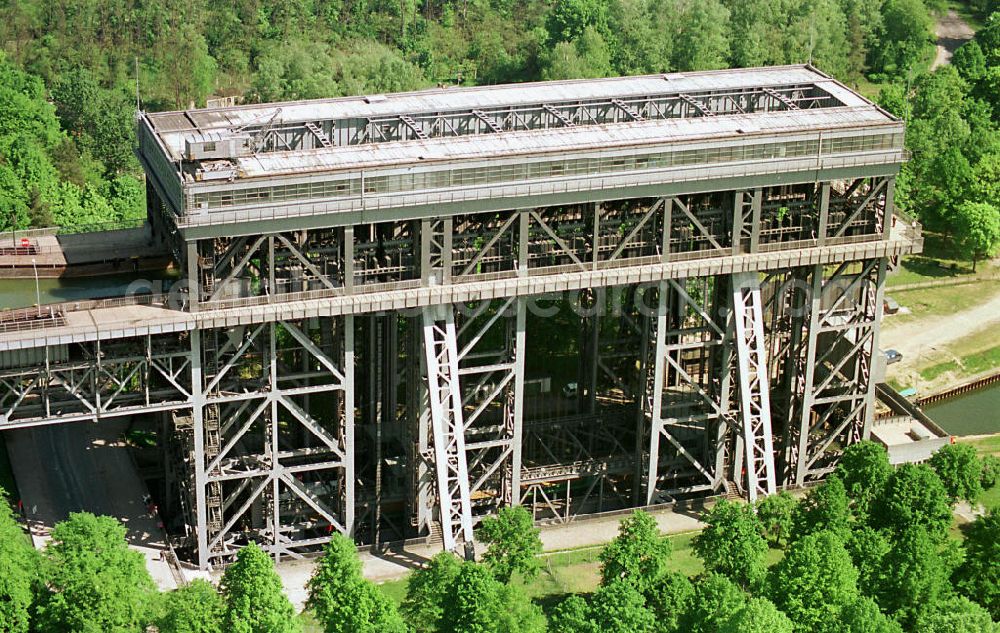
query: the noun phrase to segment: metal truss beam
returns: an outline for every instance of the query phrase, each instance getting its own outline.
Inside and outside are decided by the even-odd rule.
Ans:
[[[459,358],[453,308],[446,305],[425,308],[423,312],[424,347],[428,396],[434,443],[435,468],[437,473],[439,518],[445,550],[456,551],[460,542],[464,544],[464,556],[471,560],[475,553],[469,476],[466,453],[464,421],[458,363]]]
[[[733,315],[740,387],[740,422],[745,450],[746,489],[751,503],[761,496],[772,494],[776,491],[776,483],[770,403],[770,392],[768,384],[768,366],[763,328],[763,318],[759,274],[738,274],[732,277],[733,301]]]

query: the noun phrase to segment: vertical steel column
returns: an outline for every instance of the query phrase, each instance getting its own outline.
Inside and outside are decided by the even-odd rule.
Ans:
[[[515,301],[516,308],[513,391],[512,450],[510,465],[511,472],[510,477],[511,505],[520,505],[520,498],[523,438],[524,385],[526,348],[526,300],[518,297]]]
[[[441,529],[445,550],[456,551],[460,539],[464,541],[465,558],[474,559],[474,542],[469,479],[465,445],[462,400],[459,378],[457,341],[453,310],[450,305],[429,306],[423,310],[424,348],[427,367],[427,377],[438,487]]]
[[[869,309],[874,309],[874,314],[871,326],[872,331],[871,340],[871,352],[868,357],[868,362],[864,363],[864,351],[861,352],[862,356],[861,361],[867,370],[866,381],[865,410],[860,439],[865,440],[870,439],[871,429],[873,423],[875,410],[876,382],[872,376],[873,367],[876,357],[880,352],[879,342],[885,289],[885,280],[888,262],[887,258],[881,258],[878,263],[877,276],[875,282],[877,287],[865,289],[869,292]],[[888,207],[891,202],[893,181],[890,181],[887,196],[888,202],[886,212],[888,216],[892,216]]]
[[[740,419],[742,428],[745,452],[748,498],[752,502],[762,495],[773,494],[776,490],[767,361],[763,329],[763,319],[759,278],[756,273],[733,274],[733,306],[741,401]]]
[[[272,322],[268,326],[267,361],[267,368],[270,391],[268,395],[270,412],[268,422],[268,433],[269,437],[265,436],[271,442],[265,448],[265,453],[270,465],[271,495],[269,512],[272,532],[272,540],[275,562],[280,561],[281,554],[277,547],[281,541],[280,487],[279,436],[280,431],[279,416],[279,403],[277,395],[279,391],[278,370],[277,337],[276,323]]]
[[[827,236],[829,216],[829,206],[831,187],[830,182],[821,183],[819,214],[818,243],[821,246],[825,245]]]
[[[191,358],[191,387],[193,434],[193,455],[195,480],[196,516],[196,533],[199,569],[209,569],[207,510],[206,489],[207,481],[204,458],[204,413],[205,403],[202,361],[202,330],[195,329],[190,332]]]
[[[188,294],[188,310],[193,313],[199,312],[200,296],[200,272],[198,246],[198,241],[190,241],[186,243],[186,247]]]
[[[751,212],[751,227],[750,248],[749,252],[754,253],[759,250],[761,223],[761,215],[763,196],[763,189],[758,187],[752,191]]]
[[[646,369],[647,381],[642,396],[645,410],[644,414],[650,426],[647,469],[645,487],[645,505],[652,505],[656,494],[659,465],[659,447],[660,439],[663,434],[662,405],[666,352],[667,306],[668,287],[666,282],[660,282],[658,286],[657,309],[655,316],[653,341],[646,343],[652,346],[652,372],[647,365]]]
[[[344,419],[343,423],[344,445],[344,527],[346,535],[353,538],[355,531],[356,500],[355,431],[355,332],[353,315],[344,315],[343,320],[343,349]]]
[[[810,305],[805,355],[805,372],[801,402],[800,418],[798,422],[796,442],[790,444],[789,449],[795,453],[791,457],[791,463],[795,465],[794,485],[799,486],[804,485],[808,468],[808,452],[809,440],[815,396],[813,389],[816,375],[817,345],[823,309],[822,303],[824,286],[823,279],[824,272],[822,265],[816,265],[813,270],[810,296],[808,300]]]

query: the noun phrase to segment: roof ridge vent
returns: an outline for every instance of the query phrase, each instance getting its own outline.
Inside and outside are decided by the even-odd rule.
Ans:
[[[363,98],[364,102],[369,104],[383,102],[387,100],[387,96],[384,94],[376,94],[374,95],[368,95]]]

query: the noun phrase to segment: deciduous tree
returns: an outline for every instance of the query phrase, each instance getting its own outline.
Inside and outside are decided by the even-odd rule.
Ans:
[[[595,592],[590,608],[590,618],[595,624],[598,631],[610,633],[644,633],[653,631],[655,619],[652,611],[646,607],[643,595],[632,585],[619,580],[603,586]]]
[[[710,572],[698,580],[695,586],[695,593],[689,610],[684,614],[680,631],[695,633],[716,633],[721,625],[743,608],[748,599],[747,594],[728,578],[720,574]]]
[[[689,578],[680,572],[670,571],[662,575],[647,592],[646,603],[653,612],[656,620],[656,629],[658,633],[673,633],[681,631],[684,615],[691,609],[695,593],[694,586]]]
[[[957,597],[948,600],[942,601],[934,612],[921,617],[914,629],[915,633],[996,633],[1000,630],[1000,626],[992,620],[990,613],[979,605],[963,597]]]
[[[1000,565],[997,564],[1000,559],[1000,509],[993,508],[985,515],[980,517],[968,527],[964,543],[965,557],[956,574],[957,587],[963,595],[987,608],[994,619],[1000,620]]]
[[[275,570],[272,558],[253,542],[239,550],[235,562],[226,569],[220,586],[227,605],[224,621],[224,630],[233,633],[300,633],[301,625],[290,602],[283,592],[281,581]]]
[[[488,569],[475,563],[467,562],[462,564],[443,601],[442,615],[438,630],[442,632],[461,631],[468,633],[541,633],[545,629],[544,615],[515,587],[507,586],[496,580]]]
[[[846,448],[836,468],[835,475],[842,481],[853,510],[859,520],[866,520],[873,500],[881,492],[892,473],[892,467],[889,463],[887,450],[882,445],[870,440],[866,440],[851,445]]]
[[[984,258],[994,257],[1000,248],[1000,207],[986,202],[965,201],[955,206],[954,229],[960,246],[973,263],[973,271],[976,271],[978,261]]]
[[[841,535],[828,531],[821,531],[804,536],[791,544],[785,556],[771,571],[768,582],[768,592],[771,599],[794,622],[797,631],[807,632],[817,630],[836,619],[843,608],[854,601],[859,596],[857,584],[858,573],[853,566],[849,555],[843,544]]]
[[[573,594],[564,599],[553,611],[549,619],[548,633],[598,633],[597,625],[590,619],[590,612],[589,605],[581,596]]]
[[[417,633],[429,633],[439,630],[445,599],[461,567],[461,563],[451,552],[442,552],[431,559],[427,565],[411,574],[407,583],[407,594],[401,606],[401,610],[406,620]]]
[[[793,524],[793,514],[798,502],[786,491],[782,491],[776,494],[766,496],[755,504],[757,515],[764,531],[764,535],[770,545],[776,546],[785,542],[791,532]]]
[[[307,585],[309,596],[307,604],[313,611],[326,633],[402,633],[407,629],[393,603],[372,583],[362,576],[362,567],[353,541],[340,534],[335,534],[326,546],[324,553]]]
[[[793,627],[792,621],[770,601],[765,598],[752,598],[740,609],[719,626],[718,633],[792,633]]]
[[[484,518],[477,531],[477,538],[487,547],[482,560],[493,572],[497,579],[506,584],[515,572],[529,579],[537,574],[539,567],[537,556],[543,552],[538,529],[534,527],[531,515],[523,506],[502,508],[496,516]]]
[[[883,614],[873,599],[863,595],[853,602],[844,606],[840,613],[838,618],[828,624],[826,628],[822,629],[823,633],[903,633],[902,628],[899,623]]]
[[[882,609],[891,614],[906,628],[912,627],[922,617],[937,610],[939,601],[950,592],[951,556],[945,556],[939,539],[931,535],[925,527],[916,524],[897,534],[893,540],[892,547],[883,560],[885,571],[881,576],[880,581],[873,589],[874,596]]]
[[[651,515],[642,511],[637,511],[620,522],[618,534],[600,553],[602,585],[608,585],[616,581],[621,581],[634,587],[644,595],[665,572],[671,552],[670,540],[660,534],[657,524]]]
[[[0,571],[0,631],[12,633],[28,633],[31,621],[31,609],[34,598],[34,586],[39,579],[38,570],[39,559],[13,515],[5,492],[0,487]]]
[[[163,614],[157,620],[158,633],[217,633],[222,630],[225,606],[216,588],[203,579],[196,579],[190,583],[166,594],[164,598]]]
[[[39,614],[39,628],[45,632],[86,631],[144,631],[154,616],[152,607],[156,596],[154,584],[146,569],[144,555],[129,548],[126,539],[126,529],[113,518],[85,513],[72,513],[69,519],[56,525],[52,532],[52,540],[44,551],[45,576],[49,590],[43,599]]]
[[[898,534],[911,527],[923,527],[939,538],[943,538],[952,521],[952,514],[947,493],[939,477],[928,465],[904,464],[895,470],[889,478],[884,489],[872,505],[871,524],[877,528],[886,528]]]
[[[843,538],[847,537],[850,526],[850,512],[848,508],[848,500],[844,484],[837,476],[833,475],[820,485],[812,489],[808,493],[799,503],[793,516],[793,537],[797,538],[824,530],[832,532]]]
[[[736,503],[723,499],[716,503],[712,509],[702,515],[702,521],[707,525],[693,540],[694,551],[703,561],[707,570],[723,574],[745,589],[756,587],[763,579],[766,572],[765,556],[767,551],[767,544],[762,535],[762,526],[752,506],[742,503]]]
[[[946,445],[934,453],[929,461],[930,465],[938,475],[945,487],[951,501],[964,500],[974,504],[982,492],[982,464],[974,447],[969,444],[957,443]]]

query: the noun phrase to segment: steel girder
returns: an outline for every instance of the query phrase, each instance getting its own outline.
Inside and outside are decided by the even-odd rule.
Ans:
[[[749,500],[753,502],[760,496],[772,494],[776,491],[776,481],[768,377],[768,365],[763,327],[763,316],[759,274],[732,275],[732,313],[740,389],[740,426],[742,430],[742,442],[745,455],[746,489]]]
[[[189,358],[179,337],[145,337],[117,341],[45,347],[38,350],[40,357],[32,366],[0,370],[0,429],[77,421],[92,421],[153,411],[163,411],[188,404],[191,396],[188,378]]]
[[[352,535],[354,527],[354,342],[353,317],[345,317],[335,333],[332,320],[320,321],[315,329],[308,323],[281,322],[250,329],[195,331],[191,333],[191,361],[194,390],[191,409],[189,467],[195,482],[195,535],[199,564],[203,568],[230,560],[241,542],[251,539],[278,558],[282,556],[299,557],[329,541],[332,531]],[[326,415],[318,414],[305,403],[310,398],[327,399]]]
[[[524,301],[512,298],[501,302],[484,302],[471,310],[460,325],[456,326],[455,307],[447,305],[425,309],[423,313],[423,337],[428,406],[433,448],[433,467],[436,471],[438,516],[445,548],[454,551],[463,543],[466,556],[474,555],[473,528],[478,519],[502,506],[520,503],[523,411],[523,389],[526,311]]]
[[[673,495],[718,489],[723,483],[729,430],[735,422],[729,361],[732,351],[732,337],[728,332],[726,316],[728,310],[726,294],[716,287],[720,283],[718,279],[699,278],[690,280],[668,280],[658,284],[655,318],[650,319],[649,344],[642,365],[646,384],[641,413],[649,443],[646,454],[644,495],[646,505],[672,500]]]
[[[842,448],[869,435],[874,411],[874,382],[871,377],[873,359],[878,352],[878,338],[887,261],[881,259],[843,263],[828,275],[818,266],[813,270],[805,338],[799,351],[804,357],[792,409],[793,413],[786,440],[787,484],[798,485],[820,478],[832,470],[837,455]]]
[[[459,543],[463,543],[465,558],[472,560],[475,554],[469,474],[465,444],[465,429],[458,363],[458,351],[454,316],[451,306],[436,306],[424,309],[423,324],[425,360],[438,496],[439,519],[444,547],[449,551],[457,551]]]
[[[285,123],[280,120],[280,111],[267,115],[241,128],[242,132],[259,136],[258,152],[279,151],[484,134],[501,134],[505,132],[560,127],[683,117],[804,109],[830,104],[833,97],[813,87],[804,85],[773,88],[740,88],[729,90],[694,91],[684,94],[667,92],[640,97],[628,97],[566,102],[554,99],[549,102],[452,110],[444,112],[402,112],[367,118],[328,119]]]

